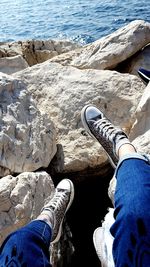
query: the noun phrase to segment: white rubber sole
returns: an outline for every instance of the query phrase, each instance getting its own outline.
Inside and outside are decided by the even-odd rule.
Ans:
[[[66,213],[70,207],[73,201],[74,197],[74,186],[71,180],[67,179],[65,180],[68,180],[71,186],[71,192],[70,199],[65,212],[60,224],[57,236],[56,237],[52,242],[51,240],[51,244],[57,243],[59,240],[61,236],[62,230],[62,226],[64,218]]]

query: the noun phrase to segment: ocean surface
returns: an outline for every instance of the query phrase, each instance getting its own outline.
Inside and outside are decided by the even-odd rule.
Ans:
[[[0,42],[33,39],[68,39],[76,41],[82,44],[89,43],[102,37],[110,33],[136,19],[142,19],[150,22],[150,1],[148,0],[94,0],[0,0]]]

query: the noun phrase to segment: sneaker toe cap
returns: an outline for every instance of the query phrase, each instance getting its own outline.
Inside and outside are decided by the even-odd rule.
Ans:
[[[104,116],[103,115],[99,109],[93,106],[87,106],[85,109],[85,115],[87,120],[93,120],[91,119],[95,118],[99,116],[100,117]]]

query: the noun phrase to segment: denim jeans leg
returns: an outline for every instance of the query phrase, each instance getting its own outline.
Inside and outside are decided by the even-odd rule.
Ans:
[[[51,239],[52,232],[50,227],[46,222],[39,220],[35,220],[30,223],[24,227],[10,234],[5,240],[0,249],[0,266],[4,267],[5,266],[13,266],[28,267],[32,266],[41,267],[49,267],[51,266],[49,261],[50,259],[49,251],[49,247]]]
[[[115,195],[115,213],[114,211],[115,222],[112,226],[110,230],[114,238],[113,250],[113,254],[115,265],[115,267],[146,267],[150,266],[150,165],[147,159],[137,154],[135,155],[127,157],[120,162],[116,171],[117,185]]]

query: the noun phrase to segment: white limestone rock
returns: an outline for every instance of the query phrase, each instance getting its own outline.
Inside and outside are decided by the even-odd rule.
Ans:
[[[29,172],[25,172],[15,177],[9,175],[0,179],[0,245],[9,233],[23,226],[33,219],[34,219],[39,215],[41,210],[44,205],[48,201],[53,197],[54,193],[54,185],[52,180],[50,176],[45,172],[34,172],[36,173]]]
[[[85,105],[90,103],[95,105],[103,111],[115,124],[124,127],[128,133],[133,122],[132,117],[143,93],[144,86],[140,78],[127,74],[121,74],[114,71],[102,70],[80,70],[70,66],[65,66],[47,61],[46,63],[39,64],[14,75],[16,77],[18,77],[26,83],[28,89],[34,98],[40,111],[48,114],[49,118],[51,118],[56,125],[58,137],[57,142],[62,145],[64,156],[64,171],[68,172],[84,170],[90,167],[92,168],[106,163],[107,157],[99,144],[86,134],[81,123],[80,114],[82,109]]]
[[[136,149],[137,149],[138,153],[142,154],[146,154],[148,157],[150,161],[150,130],[149,130],[147,131],[143,134],[134,139],[133,142],[132,142]]]
[[[130,140],[133,140],[139,136],[140,136],[149,131],[150,127],[150,82],[145,89],[144,91],[141,99],[138,106],[137,107],[135,114],[134,123],[131,130],[130,135]]]
[[[18,41],[20,42],[16,42],[4,43],[0,44],[0,58],[5,57],[12,57],[18,55],[19,55],[23,56],[22,51],[22,42]]]
[[[0,58],[8,57],[12,57],[17,55],[21,55],[26,61],[29,65],[30,66],[34,65],[35,64],[40,63],[52,58],[53,57],[69,51],[80,47],[80,45],[76,43],[70,42],[72,41],[62,40],[29,40],[27,41],[22,41],[16,42],[4,43],[0,45]]]
[[[0,73],[0,176],[2,177],[9,173],[18,173],[26,171],[33,171],[41,167],[47,167],[52,159],[56,152],[56,132],[53,124],[50,119],[44,114],[42,115],[36,106],[33,100],[24,83],[12,77],[2,73]]]
[[[136,148],[139,153],[146,154],[150,155],[150,82],[145,89],[142,97],[136,110],[135,115],[135,120],[133,125],[131,129],[130,135],[129,137],[133,144]]]
[[[0,72],[2,72],[8,74],[12,74],[16,72],[20,71],[28,67],[29,67],[29,66],[25,60],[21,55],[16,55],[18,56],[10,57],[6,57],[0,58]]]
[[[64,65],[71,65],[81,69],[112,69],[116,67],[119,63],[125,60],[133,55],[149,43],[150,43],[150,23],[140,20],[136,20],[114,32],[113,33],[98,40],[79,49],[61,55],[52,59],[51,61],[54,62],[60,63]]]

